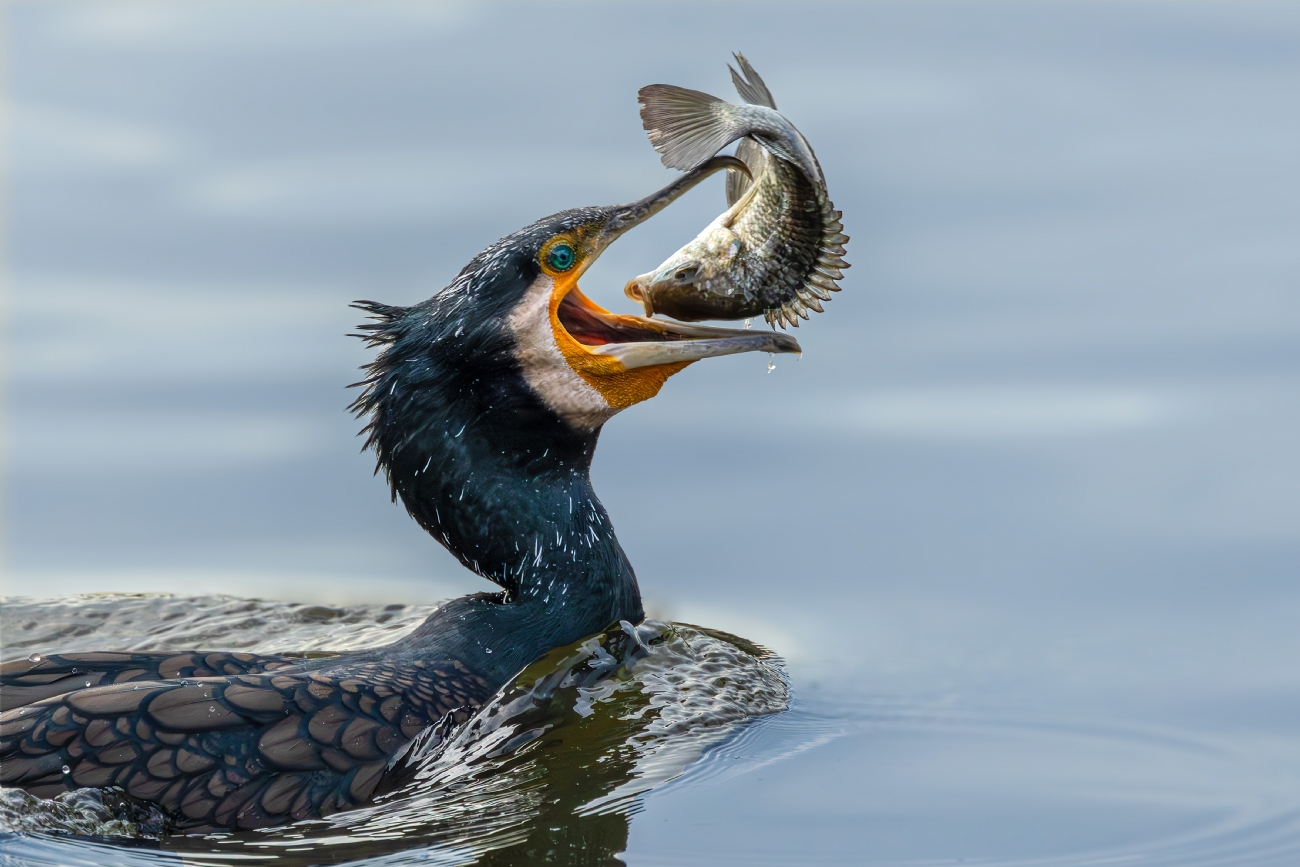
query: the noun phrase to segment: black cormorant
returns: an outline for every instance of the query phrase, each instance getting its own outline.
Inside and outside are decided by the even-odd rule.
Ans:
[[[354,404],[396,500],[467,567],[504,589],[448,602],[405,638],[388,646],[319,658],[222,652],[82,653],[30,658],[4,665],[0,681],[0,781],[46,798],[79,787],[117,786],[170,812],[175,829],[254,828],[336,812],[366,803],[380,783],[392,758],[421,731],[443,720],[461,722],[532,659],[623,619],[636,623],[644,617],[636,578],[589,480],[589,469],[601,426],[617,412],[655,395],[668,377],[700,358],[747,351],[798,352],[794,338],[771,332],[710,328],[611,314],[580,293],[577,279],[612,241],[716,170],[744,165],[720,156],[632,205],[562,211],[505,237],[475,257],[449,285],[429,300],[407,307],[358,302],[372,319],[363,336],[380,350]]]

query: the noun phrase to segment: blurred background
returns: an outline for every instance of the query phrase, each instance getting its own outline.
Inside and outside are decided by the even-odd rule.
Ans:
[[[701,362],[607,425],[593,474],[655,615],[731,630],[783,653],[809,724],[744,748],[786,759],[740,781],[713,780],[653,794],[631,835],[668,862],[673,851],[734,851],[740,836],[779,860],[783,845],[817,858],[1042,857],[1125,845],[1264,803],[1300,780],[1300,163],[1300,5],[1239,2],[556,3],[110,2],[7,3],[7,522],[3,593],[39,597],[91,591],[213,592],[315,602],[426,602],[484,589],[391,502],[345,408],[368,352],[348,333],[360,319],[351,299],[410,304],[442,288],[480,248],[537,218],[568,207],[631,201],[670,180],[640,129],[635,90],[657,81],[730,96],[729,51],[744,51],[816,150],[851,238],[844,292],[798,331],[803,359],[746,355]],[[1074,720],[1082,727],[1146,726],[1219,740],[1221,764],[1070,746],[1033,748],[953,734],[943,745],[861,735],[886,707]],[[622,283],[662,261],[724,208],[717,178],[618,243],[584,279],[584,292],[611,309],[633,312]]]

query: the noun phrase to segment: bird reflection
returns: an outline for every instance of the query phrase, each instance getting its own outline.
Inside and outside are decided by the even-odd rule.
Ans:
[[[419,856],[423,862],[494,865],[547,864],[592,865],[621,864],[638,796],[658,783],[671,779],[753,716],[783,711],[789,696],[778,662],[762,648],[731,635],[678,624],[670,626],[648,621],[636,627],[623,623],[585,641],[552,651],[527,668],[458,732],[429,730],[399,759],[371,807],[284,828],[242,833],[168,838],[162,847],[184,853],[275,854],[284,865],[335,864],[370,858]]]

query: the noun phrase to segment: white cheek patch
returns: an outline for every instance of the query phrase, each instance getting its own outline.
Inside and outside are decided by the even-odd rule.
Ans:
[[[516,356],[526,383],[545,404],[576,429],[589,430],[597,428],[616,413],[605,398],[570,366],[558,347],[551,324],[549,310],[554,284],[553,279],[543,273],[534,282],[509,316],[509,324],[516,341]]]

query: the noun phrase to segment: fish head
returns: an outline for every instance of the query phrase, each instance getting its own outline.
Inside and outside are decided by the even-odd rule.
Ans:
[[[737,294],[733,266],[744,249],[744,240],[719,219],[709,226],[694,239],[671,256],[655,270],[637,277],[627,283],[624,294],[643,304],[647,316],[652,316],[657,308],[670,306],[675,309],[694,309],[701,314],[690,319],[729,318],[725,312],[725,300]]]

